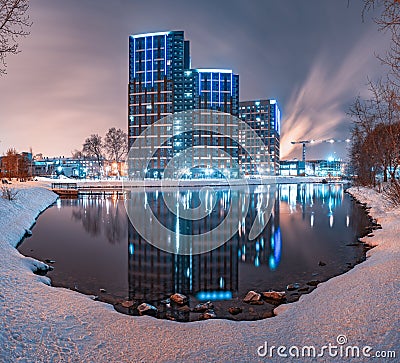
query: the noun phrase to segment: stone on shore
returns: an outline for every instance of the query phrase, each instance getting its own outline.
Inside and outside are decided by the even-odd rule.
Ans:
[[[243,301],[247,303],[252,303],[257,302],[261,300],[261,294],[260,294],[252,290],[248,292]]]
[[[157,314],[158,310],[157,308],[150,304],[146,303],[141,303],[137,308],[138,311],[140,315],[147,315],[154,316]]]
[[[171,301],[178,305],[184,305],[188,302],[188,298],[184,295],[182,294],[176,293],[172,295],[171,294],[170,299]]]
[[[268,301],[272,301],[278,303],[279,303],[283,302],[286,298],[286,294],[284,291],[280,292],[276,291],[266,291],[268,292],[263,292],[261,293],[263,298]]]

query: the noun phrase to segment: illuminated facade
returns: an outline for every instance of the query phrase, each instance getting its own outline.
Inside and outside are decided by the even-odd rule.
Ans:
[[[219,111],[231,115],[238,116],[239,96],[239,77],[232,70],[218,69],[191,69],[189,41],[185,40],[183,31],[168,31],[135,35],[131,35],[129,39],[129,80],[128,101],[129,125],[128,129],[129,141],[129,148],[141,137],[142,133],[148,126],[169,115],[196,109],[203,109]],[[173,124],[158,130],[162,139],[165,135],[169,139],[157,150],[146,170],[146,177],[161,177],[170,159],[187,148],[192,147],[211,149],[223,146],[224,152],[228,153],[231,157],[226,157],[206,151],[203,155],[189,162],[188,169],[195,168],[194,173],[198,176],[205,172],[202,167],[201,157],[219,161],[215,165],[215,169],[226,169],[230,167],[232,158],[239,162],[238,144],[230,140],[231,132],[237,132],[237,128],[226,128],[223,137],[202,131],[180,133],[179,129],[185,125],[189,125],[196,129],[196,120],[189,120],[184,116],[172,119]],[[229,175],[235,177],[239,175],[238,168]],[[222,120],[222,126],[226,125],[227,121]]]
[[[257,135],[263,142],[265,146],[264,150],[257,150],[255,154],[260,156],[260,160],[267,160],[263,164],[257,160],[253,160],[244,151],[240,153],[240,162],[243,172],[248,175],[252,175],[267,172],[271,172],[276,175],[279,175],[280,148],[280,110],[276,100],[270,99],[265,100],[251,101],[244,101],[239,103],[239,118],[246,123],[255,131]],[[246,137],[246,148],[251,149],[251,146],[256,144],[251,137]]]

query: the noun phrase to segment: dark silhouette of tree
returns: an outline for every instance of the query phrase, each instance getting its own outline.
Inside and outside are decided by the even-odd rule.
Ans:
[[[395,180],[396,171],[400,162],[400,109],[398,106],[398,90],[396,86],[391,83],[378,82],[377,84],[370,83],[370,89],[372,96],[370,100],[362,100],[358,98],[350,109],[350,115],[353,119],[354,126],[353,131],[353,142],[350,157],[360,183],[367,185],[375,185],[375,179],[377,174],[382,173],[384,182],[388,181],[386,176],[390,175],[392,181]]]
[[[88,157],[95,158],[97,161],[99,168],[101,167],[101,162],[103,158],[103,146],[102,137],[97,134],[92,134],[90,137],[86,138],[85,143],[84,141],[82,152]]]
[[[127,134],[121,129],[117,129],[114,127],[109,129],[105,137],[104,147],[108,154],[109,160],[119,162],[123,160],[127,152]]]
[[[350,158],[360,183],[366,185],[375,185],[377,175],[382,173],[384,182],[390,177],[392,182],[396,182],[395,176],[400,162],[400,62],[400,0],[364,0],[363,16],[372,9],[381,9],[379,15],[374,19],[380,31],[388,31],[391,36],[390,48],[385,55],[378,58],[389,67],[385,80],[374,83],[370,81],[369,86],[371,98],[367,100],[356,99],[349,112],[353,120],[353,142],[350,154]]]
[[[5,59],[8,54],[17,54],[19,51],[18,38],[26,36],[30,33],[26,30],[32,25],[27,14],[29,6],[29,0],[0,0],[0,75],[5,74],[6,72],[6,64]]]
[[[364,4],[363,15],[372,9],[377,8],[382,9],[379,16],[374,19],[378,26],[380,31],[385,31],[390,32],[391,38],[391,44],[389,49],[384,56],[377,57],[384,63],[390,67],[390,73],[388,74],[389,80],[399,86],[400,84],[400,63],[399,65],[400,57],[400,4],[399,0],[364,0]]]
[[[80,150],[76,150],[76,149],[71,152],[73,160],[74,159],[84,159],[85,157],[84,153],[82,153],[84,152]]]

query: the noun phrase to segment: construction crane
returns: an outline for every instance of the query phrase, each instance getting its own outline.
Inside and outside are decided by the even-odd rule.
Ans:
[[[330,138],[332,139],[318,140],[308,140],[292,141],[291,144],[302,144],[302,161],[305,162],[306,160],[306,144],[322,143],[326,142],[327,143],[332,143],[330,144],[344,142],[348,143],[352,140],[348,139],[342,140],[334,139]]]

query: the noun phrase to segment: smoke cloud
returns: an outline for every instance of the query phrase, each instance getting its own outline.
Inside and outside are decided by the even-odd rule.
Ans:
[[[332,138],[345,139],[350,136],[351,122],[346,113],[354,98],[359,95],[366,96],[366,87],[369,71],[373,66],[375,75],[378,61],[375,55],[377,50],[375,45],[380,44],[382,49],[382,35],[376,32],[367,34],[338,65],[333,64],[329,56],[335,49],[331,49],[318,57],[312,67],[303,85],[295,89],[290,96],[288,105],[283,113],[288,116],[282,119],[281,158],[286,159],[301,155],[300,145],[293,145],[290,141],[309,140],[323,140]]]

